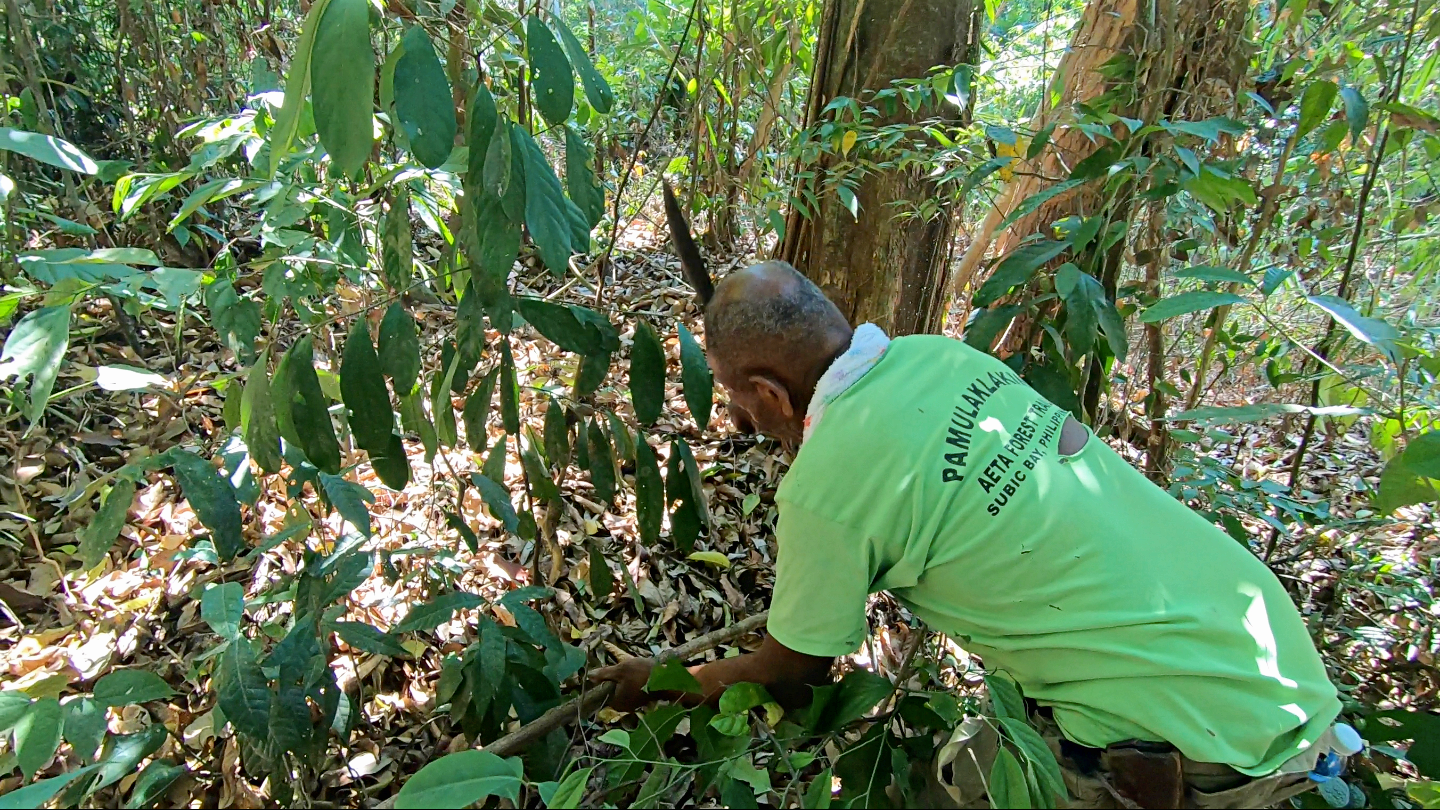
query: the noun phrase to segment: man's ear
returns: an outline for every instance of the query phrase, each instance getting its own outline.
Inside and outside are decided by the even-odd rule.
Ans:
[[[761,401],[787,419],[792,418],[795,412],[790,393],[783,383],[767,375],[758,374],[749,376],[749,381],[754,387]]]
[[[713,296],[713,284],[702,256],[691,235],[689,227],[679,204],[668,181],[663,181],[664,202],[668,224],[676,251],[681,261],[682,273],[695,290],[700,304],[703,308]]]

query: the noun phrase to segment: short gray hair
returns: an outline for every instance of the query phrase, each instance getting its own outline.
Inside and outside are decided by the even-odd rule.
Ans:
[[[788,263],[780,261],[768,261],[756,266],[779,272],[785,278],[780,292],[752,299],[714,300],[705,310],[706,342],[709,355],[747,366],[760,357],[772,357],[807,353],[825,345],[834,330],[847,324],[846,319],[818,286]]]

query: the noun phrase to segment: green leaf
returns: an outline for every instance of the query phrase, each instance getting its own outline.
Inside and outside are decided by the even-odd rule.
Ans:
[[[357,444],[368,453],[376,473],[387,486],[395,490],[402,490],[409,481],[409,463],[399,436],[394,433],[395,419],[380,362],[371,341],[367,320],[362,316],[356,318],[343,349],[340,376],[342,400],[348,412],[348,422]]]
[[[530,440],[522,442],[521,451],[521,460],[526,473],[526,477],[531,496],[535,499],[544,502],[554,502],[559,496],[559,490],[538,454],[532,433]],[[531,433],[527,427],[527,434]]]
[[[999,225],[996,232],[1000,232],[1024,216],[1034,211],[1046,202],[1059,195],[1067,192],[1089,181],[1083,178],[1063,181],[1039,192],[1031,195],[1021,202]]]
[[[321,388],[314,364],[312,338],[308,335],[301,338],[283,355],[275,373],[272,388],[277,424],[281,434],[288,443],[302,450],[308,460],[322,471],[333,474],[338,473],[341,465],[340,447],[328,412],[328,401]]]
[[[1245,302],[1244,298],[1233,293],[1200,290],[1182,293],[1162,299],[1145,310],[1140,316],[1140,320],[1145,323],[1153,323],[1198,311],[1207,310],[1222,306],[1231,306]]]
[[[979,309],[966,328],[962,339],[967,344],[982,351],[989,352],[995,340],[1009,325],[1016,315],[1025,310],[1023,305],[1004,305],[1006,306]]]
[[[533,298],[518,297],[513,300],[515,310],[540,333],[562,349],[588,356],[605,354],[619,349],[618,333],[606,318],[593,310],[573,305],[555,303]]]
[[[1251,287],[1255,286],[1255,281],[1250,276],[1230,268],[1206,265],[1184,268],[1173,273],[1174,278],[1195,279],[1206,282],[1227,283],[1234,283]]]
[[[429,602],[415,605],[401,622],[392,629],[392,636],[411,632],[431,630],[450,620],[456,611],[477,608],[484,604],[484,600],[475,594],[463,591],[454,591],[442,595]]]
[[[1068,798],[1060,767],[1054,755],[1039,733],[1023,719],[1012,717],[1002,717],[999,721],[1003,729],[1022,754],[1028,764],[1034,767],[1040,787],[1056,799],[1063,802]]]
[[[1368,103],[1358,89],[1351,87],[1346,87],[1339,90],[1344,103],[1346,116],[1352,143],[1358,145],[1368,120],[1369,108]]]
[[[1300,113],[1297,126],[1296,139],[1300,139],[1315,129],[1329,117],[1333,105],[1339,89],[1333,81],[1312,81],[1303,92],[1300,103]]]
[[[483,453],[488,445],[488,434],[486,428],[494,392],[499,374],[498,365],[483,377],[479,386],[468,397],[462,411],[462,419],[465,426],[467,442],[473,453]]]
[[[567,415],[564,407],[552,397],[547,397],[548,401],[544,424],[544,439],[545,457],[551,467],[563,468],[569,463],[570,452]]]
[[[176,694],[164,680],[151,671],[138,669],[120,669],[105,675],[96,682],[94,689],[94,698],[108,707],[119,707],[166,699]]]
[[[1166,421],[1201,421],[1213,424],[1231,424],[1253,422],[1280,415],[1296,413],[1312,413],[1318,416],[1329,416],[1334,417],[1364,414],[1370,412],[1366,409],[1348,406],[1313,407],[1286,403],[1258,403],[1249,405],[1233,407],[1201,407],[1166,416]]]
[[[1440,775],[1440,716],[1433,712],[1402,709],[1392,709],[1367,715],[1360,729],[1365,740],[1371,744],[1412,740],[1406,751],[1406,757],[1423,776],[1434,778]]]
[[[613,592],[614,584],[613,574],[606,561],[598,541],[593,537],[587,539],[589,575],[588,582],[591,591],[596,600],[605,600]]]
[[[565,129],[566,143],[566,182],[569,196],[583,215],[587,230],[595,227],[603,216],[605,209],[604,190],[595,175],[593,155],[584,141],[568,124]]]
[[[84,767],[16,789],[0,797],[0,810],[25,810],[42,807],[62,789],[76,778],[92,772],[100,766],[97,764]]]
[[[374,503],[375,498],[369,489],[358,483],[350,481],[342,476],[321,472],[318,476],[327,498],[344,519],[368,538],[372,533],[369,510],[367,504]]]
[[[1017,687],[1010,679],[999,675],[991,674],[985,676],[984,680],[990,700],[992,710],[997,718],[1003,718],[1007,717],[1024,720],[1026,716],[1023,700]]]
[[[614,456],[608,437],[597,421],[590,422],[587,430],[589,467],[592,485],[600,502],[607,505],[613,503],[616,487]]]
[[[44,698],[33,702],[26,713],[16,724],[14,730],[14,753],[18,764],[25,778],[29,779],[53,758],[61,741],[64,710],[56,698]]]
[[[221,710],[236,730],[255,739],[264,740],[269,735],[271,694],[268,680],[260,669],[253,646],[242,636],[230,642],[221,654],[214,678],[217,701]]]
[[[593,65],[584,47],[561,18],[553,17],[571,64],[580,78],[587,98],[592,108],[600,114],[608,114],[612,109],[615,99],[613,92],[604,78]]]
[[[1030,798],[1023,771],[1017,759],[1008,749],[1002,747],[999,751],[990,771],[988,784],[990,806],[995,807],[1028,810],[1031,806]]]
[[[244,598],[244,585],[238,582],[227,582],[208,587],[202,595],[201,616],[215,633],[225,639],[232,641],[239,638],[245,611]]]
[[[383,318],[379,334],[378,351],[380,366],[383,372],[392,379],[397,395],[405,395],[415,392],[421,363],[419,338],[416,323],[398,300],[388,308]]]
[[[1025,283],[1044,264],[1064,252],[1070,246],[1067,242],[1049,240],[1023,246],[1010,253],[999,262],[990,276],[975,294],[973,302],[976,307],[987,307],[1018,285]]]
[[[545,801],[545,806],[551,810],[573,810],[581,806],[593,767],[588,767],[573,771],[562,780],[551,794]]]
[[[64,723],[63,736],[83,762],[91,762],[107,733],[108,718],[107,707],[99,701],[91,697],[78,697],[70,700],[63,704],[64,714]]]
[[[521,223],[510,219],[504,210],[502,200],[487,192],[481,194],[476,203],[475,222],[476,233],[474,242],[477,255],[470,257],[473,272],[472,281],[485,307],[493,327],[503,333],[508,333],[511,327],[508,279],[517,258],[521,242]],[[519,183],[511,183],[520,190],[523,197],[523,186]],[[508,140],[508,136],[497,136],[496,140]]]
[[[1352,307],[1349,302],[1336,296],[1322,295],[1313,295],[1306,297],[1310,302],[1324,310],[1343,326],[1357,339],[1374,347],[1385,355],[1393,362],[1399,364],[1400,354],[1396,342],[1400,337],[1399,331],[1384,320],[1363,316]]]
[[[135,498],[136,486],[133,480],[121,476],[108,492],[95,516],[81,529],[78,555],[85,570],[93,569],[103,560],[115,541],[124,525],[130,508]]]
[[[660,416],[664,398],[664,387],[666,364],[664,349],[656,332],[645,320],[639,320],[635,329],[630,362],[630,392],[637,419],[644,425],[653,425]]]
[[[1236,201],[1251,206],[1258,204],[1258,198],[1252,185],[1241,178],[1223,176],[1210,167],[1206,165],[1199,174],[1187,178],[1181,182],[1181,187],[1217,213],[1226,214]]]
[[[581,356],[574,383],[574,396],[576,400],[583,400],[595,391],[604,380],[608,374],[612,354],[608,353]]]
[[[33,700],[24,692],[14,689],[0,690],[0,738],[8,733],[28,712]]]
[[[140,773],[132,789],[131,795],[124,806],[128,810],[135,810],[146,807],[159,800],[174,782],[187,771],[185,766],[163,759],[158,759],[150,762]]]
[[[253,301],[239,297],[230,281],[221,279],[213,282],[205,288],[205,302],[211,313],[213,326],[222,338],[225,345],[235,353],[242,363],[251,363],[257,355],[254,344],[261,328],[261,313],[258,304]]]
[[[503,759],[491,752],[482,750],[466,750],[441,757],[424,766],[402,786],[396,797],[395,806],[398,810],[434,808],[465,808],[493,796],[505,798],[512,802],[517,801],[522,782],[523,765],[518,757]]]
[[[232,560],[246,545],[242,533],[242,521],[238,497],[232,484],[214,465],[194,454],[178,448],[171,448],[165,455],[186,499],[201,522],[210,532],[217,553],[222,561]]]
[[[1082,408],[1069,375],[1063,368],[1031,363],[1022,374],[1022,379],[1050,402],[1070,412],[1078,418],[1082,417]]]
[[[1125,144],[1118,141],[1113,141],[1102,146],[1075,164],[1070,173],[1071,180],[1087,180],[1103,176],[1123,155],[1125,151]]]
[[[315,128],[338,174],[353,178],[370,156],[373,139],[373,102],[375,90],[375,60],[370,40],[368,0],[331,0],[319,21],[310,61],[310,81]]]
[[[518,517],[511,502],[509,492],[500,484],[485,475],[472,473],[471,479],[481,494],[493,518],[502,522],[506,531],[514,534],[518,529]],[[499,458],[503,458],[503,443],[495,447]]]
[[[756,683],[742,682],[730,685],[721,696],[718,705],[718,709],[722,715],[734,715],[744,713],[774,700],[763,686]]]
[[[649,692],[675,691],[698,694],[704,693],[702,685],[680,660],[672,657],[664,660],[653,666],[644,691]]]
[[[276,175],[279,166],[287,154],[299,126],[301,115],[310,86],[311,59],[316,33],[330,0],[315,0],[308,11],[287,72],[282,108],[276,116],[275,123],[270,133],[270,160],[267,175],[272,178]]]
[[[454,104],[449,83],[429,37],[421,26],[411,25],[402,38],[403,52],[394,68],[394,102],[397,119],[405,134],[411,152],[422,165],[434,169],[445,163],[453,149],[457,126]]]
[[[0,127],[0,151],[10,151],[58,167],[85,174],[94,175],[100,170],[94,160],[82,150],[69,142],[52,136],[5,127]]]
[[[452,386],[460,365],[459,358],[456,353],[452,353],[441,369],[442,373],[438,373],[432,377],[430,394],[431,400],[431,408],[439,444],[443,447],[452,447],[458,443],[458,433],[452,397]]]
[[[140,762],[158,751],[168,738],[166,727],[157,722],[138,732],[131,734],[112,735],[107,738],[99,758],[100,772],[98,781],[90,787],[90,791],[98,791],[134,773]]]
[[[434,426],[424,413],[421,396],[417,393],[400,395],[399,405],[402,427],[408,432],[418,433],[425,450],[425,458],[427,465],[432,462],[438,449],[438,442]]]
[[[395,637],[363,622],[334,622],[334,630],[346,644],[360,651],[398,658],[409,658],[409,653]]]
[[[713,399],[713,377],[704,353],[693,336],[684,325],[680,323],[678,330],[682,371],[681,375],[686,403],[698,428],[703,431],[708,427]]]
[[[1057,272],[1055,278],[1056,289],[1066,304],[1065,337],[1075,357],[1088,354],[1095,341],[1098,325],[1097,314],[1090,301],[1097,297],[1103,302],[1104,292],[1098,281],[1088,274],[1081,272],[1072,262],[1067,262]]]
[[[495,138],[498,119],[498,111],[492,94],[482,80],[477,82],[467,107],[467,171],[465,180],[467,191],[484,187],[483,178],[489,169],[489,150],[493,143],[500,141],[508,145],[508,132],[502,131],[500,138]],[[507,149],[505,165],[494,167],[498,171],[504,170],[508,175],[509,158]]]
[[[509,340],[501,341],[501,358],[500,393],[502,425],[508,435],[519,435],[519,397],[517,377]]]
[[[819,773],[805,790],[802,806],[808,810],[829,810],[833,794],[833,780],[831,768],[826,768]],[[998,807],[1003,807],[1003,805],[991,805]]]
[[[655,453],[642,434],[636,436],[636,467],[635,476],[637,523],[641,541],[646,547],[654,547],[659,541],[664,513],[664,487]]]
[[[52,306],[35,310],[25,315],[9,334],[0,353],[0,381],[14,377],[23,382],[28,377],[32,378],[28,389],[27,404],[22,410],[28,421],[35,423],[43,414],[68,346],[70,311],[68,306]]]
[[[572,252],[571,229],[564,194],[559,181],[539,145],[521,127],[511,127],[513,146],[523,160],[525,183],[525,223],[544,263],[552,275],[557,278],[564,277]]]
[[[573,107],[575,85],[571,65],[554,36],[538,17],[531,13],[526,20],[526,44],[532,76],[532,89],[536,108],[550,125],[560,125],[568,118]]]
[[[1435,501],[1440,495],[1435,479],[1440,479],[1440,432],[1428,431],[1411,440],[1404,452],[1391,459],[1383,470],[1376,499],[1377,509],[1386,515],[1401,507]]]
[[[280,435],[276,420],[269,379],[267,351],[266,359],[256,363],[247,374],[241,398],[240,422],[242,427],[242,434],[250,454],[264,473],[274,474],[279,472],[283,464],[280,443]]]

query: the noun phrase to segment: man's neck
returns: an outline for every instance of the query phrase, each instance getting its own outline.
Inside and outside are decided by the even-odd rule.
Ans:
[[[849,349],[853,335],[853,329],[829,352],[823,355],[820,361],[814,364],[807,374],[801,378],[796,388],[797,398],[794,404],[798,418],[803,421],[820,380],[837,359]]]

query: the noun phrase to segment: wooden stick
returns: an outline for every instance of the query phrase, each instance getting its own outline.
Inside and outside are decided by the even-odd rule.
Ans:
[[[615,688],[614,682],[607,682],[594,688],[585,690],[581,695],[549,710],[531,722],[483,747],[483,749],[502,757],[513,756],[556,729],[592,715],[607,703]],[[766,624],[769,611],[763,611],[734,624],[705,634],[659,655],[656,662],[674,658],[687,659],[757,630]],[[375,806],[379,810],[387,810],[394,807],[395,796],[391,796]]]

